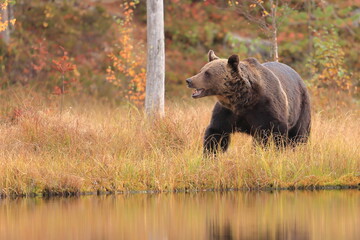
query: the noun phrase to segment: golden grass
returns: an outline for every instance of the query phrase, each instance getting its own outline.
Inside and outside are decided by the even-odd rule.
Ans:
[[[102,191],[137,191],[148,190],[161,191],[219,189],[234,188],[301,187],[335,185],[356,185],[360,183],[359,110],[314,113],[310,143],[293,150],[276,151],[273,147],[267,150],[253,148],[251,137],[241,134],[234,135],[228,152],[220,155],[215,159],[202,159],[202,136],[211,116],[212,100],[205,100],[168,103],[165,118],[152,122],[145,118],[143,113],[130,106],[115,107],[97,102],[82,101],[69,108],[60,116],[52,101],[47,104],[40,104],[44,99],[35,95],[23,95],[15,97],[3,94],[1,99],[0,140],[0,191],[3,195],[18,194],[70,193]],[[11,119],[12,112],[15,106],[21,108],[21,113]]]

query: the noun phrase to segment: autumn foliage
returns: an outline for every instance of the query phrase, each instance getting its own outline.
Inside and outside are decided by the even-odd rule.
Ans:
[[[350,96],[357,91],[356,86],[353,85],[351,73],[345,63],[345,55],[344,51],[338,42],[339,38],[334,27],[330,28],[324,28],[320,31],[316,31],[316,35],[313,40],[315,49],[313,56],[310,61],[309,67],[312,71],[313,76],[310,81],[312,92],[318,98],[322,99],[322,102],[326,104],[335,100],[339,103],[343,105],[346,99],[343,98],[344,95]],[[329,93],[334,95],[329,97]]]
[[[73,82],[76,82],[76,78],[71,78],[70,80],[66,80],[65,77],[66,74],[75,70],[76,70],[76,65],[72,63],[68,55],[68,53],[62,46],[59,47],[62,52],[62,56],[52,60],[52,68],[61,74],[61,84],[60,86],[56,85],[54,88],[53,94],[57,95],[61,95],[66,93],[65,90],[65,86],[68,85]]]
[[[145,99],[146,72],[144,67],[145,63],[145,59],[141,44],[137,43],[133,37],[134,26],[133,25],[133,13],[138,1],[126,1],[123,5],[124,13],[124,17],[122,21],[118,21],[119,29],[119,34],[117,44],[117,48],[115,52],[110,54],[109,56],[112,62],[112,66],[107,69],[107,81],[121,88],[128,100],[139,106],[143,104]]]
[[[63,51],[63,56],[58,59],[56,59],[52,60],[53,64],[53,68],[62,74],[64,74],[67,72],[73,71],[75,69],[75,65],[70,62],[69,61],[68,53],[66,52],[64,48],[60,47]]]
[[[1,32],[7,29],[9,25],[15,25],[16,19],[7,20],[3,20],[1,14],[0,16],[0,32]],[[0,10],[4,10],[7,9],[7,8],[9,4],[9,0],[5,0],[0,3]]]

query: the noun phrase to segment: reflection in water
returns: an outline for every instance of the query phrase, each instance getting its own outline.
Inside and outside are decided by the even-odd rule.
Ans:
[[[223,227],[222,226],[223,231],[221,231],[220,225],[214,221],[212,221],[207,231],[208,232],[208,236],[207,239],[212,240],[233,240],[235,239],[232,234],[231,226],[229,222],[226,222]]]
[[[265,229],[267,230],[251,234],[244,234],[240,233],[239,237],[234,237],[232,234],[231,224],[227,222],[221,229],[220,226],[213,223],[209,227],[208,231],[208,235],[206,239],[213,240],[233,240],[238,239],[247,240],[251,240],[255,239],[260,240],[268,240],[272,239],[281,240],[286,240],[290,239],[295,240],[308,240],[310,239],[309,235],[306,231],[302,232],[294,224],[293,228],[287,229],[288,228],[283,228],[279,225],[277,225],[275,230],[275,234],[272,234],[272,229]]]
[[[287,191],[271,193],[267,192],[238,192],[179,194],[156,194],[152,195],[140,194],[96,197],[92,196],[73,198],[34,199],[0,200],[0,239],[12,240],[19,239],[149,239],[190,239],[231,240],[235,239],[248,240],[268,240],[347,239],[360,239],[360,191],[354,190],[348,191],[315,191],[311,192],[299,191],[291,192]]]

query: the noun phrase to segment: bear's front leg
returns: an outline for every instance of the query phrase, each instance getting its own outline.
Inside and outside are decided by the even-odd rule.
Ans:
[[[206,155],[213,154],[211,155],[216,155],[219,147],[219,145],[224,153],[227,149],[229,145],[230,141],[230,134],[217,129],[214,129],[210,127],[208,127],[205,132],[204,141],[204,154]]]
[[[219,146],[223,152],[226,151],[230,142],[230,135],[233,131],[232,123],[234,122],[234,115],[232,111],[224,107],[218,102],[215,106],[213,112],[210,124],[207,128],[205,132],[204,141],[204,154],[207,155],[211,154],[215,155],[218,152]]]
[[[256,145],[258,145],[267,149],[269,142],[271,136],[274,142],[275,146],[279,149],[286,147],[287,137],[288,132],[286,123],[278,123],[275,119],[272,123],[271,121],[269,125],[264,124],[262,127],[257,127],[255,131],[255,134],[253,134]],[[273,122],[277,122],[274,125]]]

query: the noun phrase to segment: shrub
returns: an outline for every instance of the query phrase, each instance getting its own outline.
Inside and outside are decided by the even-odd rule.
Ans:
[[[354,90],[351,75],[345,63],[345,53],[339,43],[339,37],[334,27],[327,28],[325,27],[320,31],[315,32],[317,35],[313,38],[314,46],[314,52],[309,64],[313,76],[310,82],[311,87],[314,94],[321,98],[325,97],[330,90],[331,93],[335,92],[337,96],[351,95]],[[330,101],[334,101],[335,97],[327,98],[325,102]],[[345,100],[338,97],[337,100],[342,102]]]
[[[119,35],[118,37],[115,51],[109,55],[109,56],[113,64],[107,68],[107,81],[121,88],[125,97],[136,105],[139,106],[143,104],[145,99],[145,87],[146,83],[145,60],[143,49],[143,44],[136,42],[133,36],[133,32],[134,28],[133,23],[133,12],[138,1],[127,1],[122,5],[124,9],[124,19],[117,21],[119,28]]]

